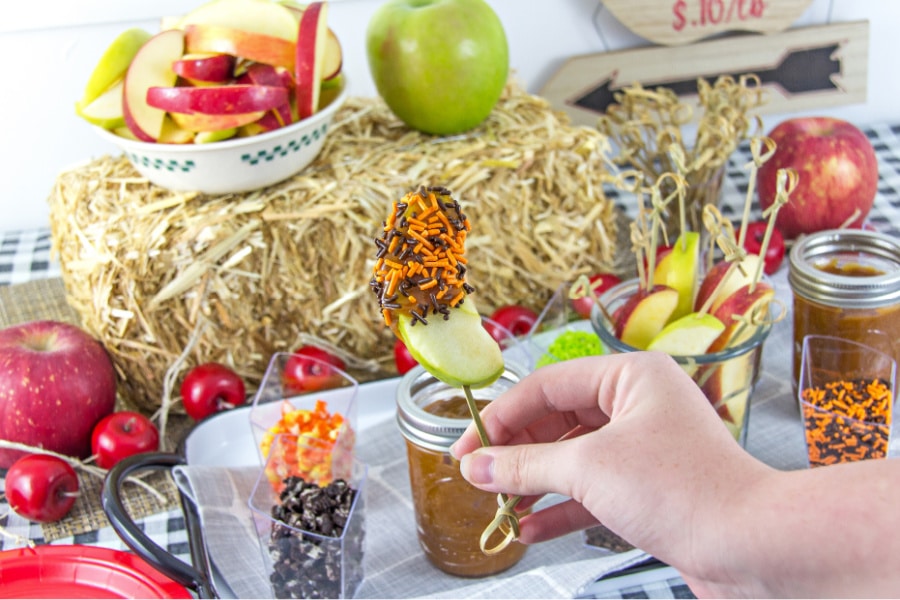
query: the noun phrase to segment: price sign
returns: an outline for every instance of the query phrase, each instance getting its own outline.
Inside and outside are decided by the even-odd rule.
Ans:
[[[684,44],[727,31],[743,31],[763,33],[772,33],[786,30],[812,4],[812,0],[604,0],[604,5],[614,16],[633,32],[655,43],[669,45]]]
[[[569,59],[548,81],[539,93],[555,107],[566,112],[574,123],[595,126],[597,118],[615,99],[616,91],[638,82],[645,88],[667,87],[681,97],[696,96],[698,78],[713,82],[719,75],[730,75],[736,78],[745,74],[755,74],[768,94],[768,100],[759,113],[779,113],[866,102],[868,44],[868,22],[861,21],[794,29],[761,37],[756,35],[744,35],[673,47],[659,46],[585,55]]]

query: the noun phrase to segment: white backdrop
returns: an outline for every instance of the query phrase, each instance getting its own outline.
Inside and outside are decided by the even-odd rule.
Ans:
[[[65,167],[118,150],[98,138],[74,113],[74,105],[97,59],[112,39],[127,27],[138,26],[156,33],[160,16],[183,14],[204,0],[44,0],[19,4],[15,11],[7,10],[0,22],[0,55],[4,56],[5,75],[0,96],[0,115],[4,115],[0,145],[0,232],[41,227],[48,225],[47,197],[57,174]],[[536,93],[562,63],[570,56],[645,45],[645,41],[625,30],[597,0],[488,0],[503,21],[509,41],[512,68],[528,90]],[[870,23],[869,97],[866,104],[820,111],[862,124],[900,119],[900,85],[895,55],[900,23],[900,3],[877,0],[816,0],[795,25],[807,25],[868,19]],[[365,28],[381,0],[331,0],[329,23],[343,43],[346,72],[355,95],[370,96],[375,94],[365,57]],[[776,124],[784,114],[765,117],[767,124]]]

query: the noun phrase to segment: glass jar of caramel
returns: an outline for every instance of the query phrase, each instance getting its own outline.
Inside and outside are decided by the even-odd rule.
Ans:
[[[803,337],[810,334],[835,336],[867,345],[886,353],[900,361],[900,239],[872,231],[842,229],[818,232],[797,240],[791,251],[788,279],[793,293],[793,382],[795,391],[800,373]]]
[[[429,561],[444,572],[463,577],[481,577],[501,572],[515,565],[525,554],[526,546],[515,541],[496,554],[485,555],[480,548],[480,539],[484,530],[493,520],[498,507],[497,494],[481,491],[463,479],[459,470],[459,463],[450,456],[449,448],[472,422],[462,389],[448,386],[418,366],[405,374],[397,389],[397,417],[399,428],[406,441],[410,482],[419,543]],[[480,409],[524,376],[522,369],[510,364],[498,380],[489,386],[472,391]]]

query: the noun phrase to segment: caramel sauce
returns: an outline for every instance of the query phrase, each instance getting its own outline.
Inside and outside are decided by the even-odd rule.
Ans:
[[[812,265],[817,269],[823,272],[836,275],[855,277],[871,277],[885,274],[885,272],[870,265],[863,265],[856,263],[839,262],[835,257],[826,263]]]
[[[515,565],[525,553],[527,546],[514,542],[496,555],[488,556],[482,553],[479,544],[481,534],[494,517],[497,507],[497,495],[479,490],[464,480],[459,472],[459,465],[448,453],[426,449],[407,440],[407,448],[411,488],[415,507],[419,541],[429,561],[445,572],[462,577],[481,577],[501,572]],[[425,411],[438,416],[453,418],[470,418],[468,407],[464,396],[455,396],[448,399],[437,400],[423,407]],[[478,399],[476,403],[480,411],[490,401]]]

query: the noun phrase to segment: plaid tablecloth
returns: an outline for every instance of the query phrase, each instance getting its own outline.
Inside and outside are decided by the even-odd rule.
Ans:
[[[764,355],[764,376],[754,394],[748,450],[761,459],[779,468],[798,468],[797,448],[793,447],[776,451],[771,450],[772,434],[777,438],[794,420],[786,403],[777,401],[784,395],[787,378],[784,356]],[[879,188],[869,220],[878,230],[900,236],[900,124],[880,124],[863,129],[872,142],[879,159]],[[0,286],[60,276],[59,265],[50,257],[50,234],[48,229],[0,232]],[[693,596],[682,579],[668,569],[662,567],[655,578],[652,571],[642,573],[640,578],[626,577],[614,580],[615,585],[598,587],[601,591],[594,594],[587,589],[582,597],[627,598],[684,598]],[[183,517],[177,509],[141,519],[137,522],[155,542],[183,560],[189,561],[188,546]],[[744,165],[751,159],[747,146],[742,146],[732,157],[727,168],[720,208],[725,215],[737,218],[740,214],[748,183],[748,172]],[[0,499],[0,522],[8,535],[0,535],[0,550],[20,547],[30,540],[39,544],[45,543],[41,527],[8,512],[6,504]],[[87,544],[119,549],[126,548],[111,528],[105,527],[95,531],[55,540],[53,544]],[[771,431],[762,431],[754,425],[762,418],[778,426]],[[634,209],[623,196],[615,200],[628,215],[633,216]],[[789,335],[790,324],[784,324],[781,331],[773,332],[773,336]],[[785,268],[775,277],[786,287]],[[759,206],[754,202],[752,218],[759,218]]]

